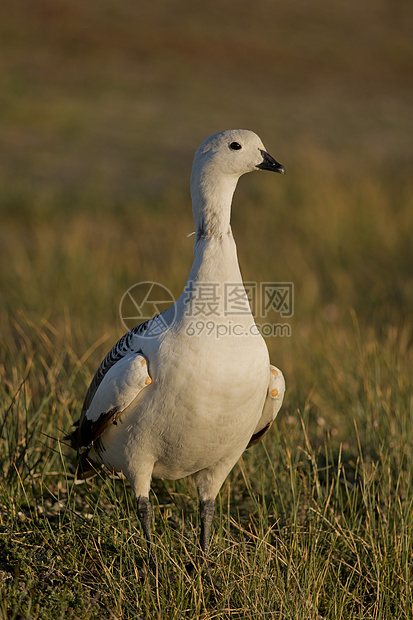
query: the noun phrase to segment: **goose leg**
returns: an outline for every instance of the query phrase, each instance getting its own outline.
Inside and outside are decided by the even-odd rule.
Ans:
[[[149,560],[149,566],[150,570],[156,574],[156,559],[153,550],[151,540],[152,507],[149,498],[140,495],[137,499],[137,512],[145,538],[147,543]]]
[[[230,458],[220,461],[213,467],[202,470],[197,473],[196,478],[200,499],[200,518],[201,522],[200,545],[204,554],[207,552],[214,510],[215,499],[221,486],[239,457],[240,453]]]
[[[219,591],[222,584],[220,580],[215,579],[212,575],[207,557],[207,553],[212,523],[215,507],[215,501],[211,499],[200,500],[200,518],[201,522],[200,545],[202,551],[204,567],[202,572],[204,577],[205,577],[212,588],[214,592]]]
[[[213,584],[210,574],[208,563],[206,556],[208,548],[212,521],[213,519],[215,504],[214,500],[210,499],[200,499],[200,519],[201,523],[200,540],[200,545],[202,553],[202,563],[207,576]],[[189,575],[192,575],[196,569],[196,564],[192,561],[186,564],[186,569]]]
[[[140,521],[144,535],[146,540],[149,547],[151,543],[151,530],[152,508],[149,498],[141,496],[137,497],[137,511],[138,517]]]
[[[210,499],[200,500],[200,516],[201,522],[200,545],[202,550],[205,555],[207,552],[209,542],[211,526],[213,518],[215,507],[214,500]]]

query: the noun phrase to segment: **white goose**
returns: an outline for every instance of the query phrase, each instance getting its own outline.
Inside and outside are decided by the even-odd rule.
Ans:
[[[239,176],[258,169],[285,173],[285,169],[267,153],[259,137],[248,130],[231,130],[219,133],[206,139],[196,151],[191,178],[191,191],[196,232],[193,265],[184,291],[175,304],[160,315],[134,328],[120,339],[101,363],[90,385],[76,429],[67,437],[78,451],[80,459],[79,478],[85,478],[92,474],[94,465],[105,465],[109,470],[121,471],[129,480],[137,497],[138,515],[150,549],[152,512],[149,496],[151,478],[176,479],[195,474],[199,491],[201,527],[200,543],[203,553],[207,551],[215,499],[224,480],[245,449],[263,438],[282,405],[285,387],[282,372],[270,364],[267,347],[254,323],[241,275],[229,220],[232,200]],[[236,290],[236,303],[229,309],[228,289]]]

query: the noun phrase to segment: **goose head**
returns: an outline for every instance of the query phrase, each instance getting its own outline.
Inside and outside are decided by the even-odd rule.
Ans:
[[[285,174],[285,168],[274,159],[266,150],[261,140],[253,131],[239,129],[224,131],[208,137],[199,147],[196,152],[193,164],[191,179],[191,191],[194,217],[198,235],[210,237],[214,232],[220,234],[229,229],[230,211],[232,199],[238,180],[244,174],[257,170],[266,170]]]
[[[202,169],[204,171],[212,169],[217,173],[236,177],[237,179],[244,174],[259,169],[272,171],[285,174],[285,168],[274,159],[266,150],[259,136],[252,131],[239,129],[220,132],[207,138],[197,149],[194,160],[194,167],[195,171]]]

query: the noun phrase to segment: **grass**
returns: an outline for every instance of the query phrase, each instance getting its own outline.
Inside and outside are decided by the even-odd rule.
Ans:
[[[302,409],[281,419],[268,442],[247,453],[231,475],[220,496],[211,550],[214,576],[223,584],[216,593],[198,575],[189,580],[182,566],[196,551],[198,522],[192,481],[155,485],[155,540],[161,573],[159,583],[138,577],[137,570],[145,562],[145,547],[140,536],[132,494],[126,485],[106,478],[86,486],[76,487],[63,448],[47,437],[69,421],[67,410],[76,405],[72,390],[82,365],[69,349],[56,361],[56,350],[46,338],[48,330],[44,326],[37,332],[44,345],[37,345],[37,355],[24,386],[8,393],[10,417],[6,421],[1,499],[2,614],[6,618],[29,617],[178,617],[410,618],[412,607],[411,572],[412,486],[411,418],[405,418],[407,389],[395,368],[388,385],[396,391],[391,430],[371,422],[369,441],[365,443],[355,421],[368,426],[371,415],[369,396],[382,393],[376,373],[371,376],[369,351],[360,352],[359,364],[369,372],[358,376],[366,391],[353,404],[354,431],[346,438],[356,444],[334,446],[333,429],[327,429],[321,420],[312,421],[311,407],[305,403]],[[17,362],[26,363],[27,353],[24,347]],[[34,373],[40,390],[31,389]],[[23,340],[30,347],[34,338]],[[383,406],[391,404],[383,397]]]
[[[410,291],[403,281],[409,271],[401,240],[410,202],[400,206],[399,215],[387,228],[389,184],[364,202],[364,208],[374,210],[376,220],[369,232],[349,223],[358,212],[352,201],[372,183],[359,178],[359,186],[346,193],[339,180],[331,177],[315,207],[318,223],[322,222],[334,194],[339,211],[336,226],[313,226],[311,217],[300,211],[301,197],[308,190],[296,179],[273,186],[260,174],[257,184],[244,181],[238,195],[240,210],[235,218],[246,271],[268,281],[274,267],[267,255],[272,230],[276,229],[277,213],[270,214],[261,245],[248,250],[248,239],[260,230],[249,204],[278,202],[287,223],[279,254],[289,256],[287,267],[277,266],[277,273],[294,273],[296,314],[291,320],[292,337],[268,340],[272,359],[286,371],[288,390],[280,418],[264,442],[248,451],[233,471],[220,494],[211,545],[212,574],[222,585],[216,592],[198,574],[190,580],[182,567],[197,552],[198,518],[196,492],[193,480],[154,484],[155,538],[161,573],[159,583],[137,575],[146,558],[131,492],[126,483],[105,479],[76,487],[73,480],[73,455],[59,440],[72,423],[96,365],[120,332],[116,298],[146,270],[158,281],[171,283],[175,294],[183,283],[190,260],[190,244],[176,222],[172,203],[160,219],[143,206],[108,210],[101,219],[77,209],[69,215],[59,204],[51,216],[8,214],[15,231],[10,269],[2,278],[15,284],[3,304],[1,366],[2,380],[0,517],[1,614],[6,618],[94,617],[225,618],[269,617],[306,618],[412,618],[413,463],[411,374],[412,370],[412,333],[409,319]],[[395,272],[392,284],[399,294],[378,308],[375,295],[385,295],[387,282],[375,282],[377,291],[362,288],[370,264],[363,263],[364,275],[357,272],[357,251],[370,244],[371,264],[381,259],[382,241],[388,244],[387,256],[403,273]],[[308,217],[308,228],[298,254],[288,252],[301,233],[297,219]],[[115,246],[123,238],[125,255],[108,264],[105,249]],[[322,250],[330,260],[330,269],[314,268],[309,259]],[[129,232],[135,217],[146,232],[135,246]],[[93,225],[98,234],[89,247],[84,244]],[[163,236],[167,249],[159,256],[158,238]],[[24,311],[10,312],[19,298]],[[353,277],[353,290],[345,287],[346,278]],[[345,296],[349,295],[355,307],[349,311]],[[351,235],[352,243],[337,246]],[[106,279],[95,276],[105,268]]]
[[[411,47],[408,4],[390,12],[386,5],[369,1],[356,9],[335,2],[329,10],[318,0],[309,6],[293,1],[282,7],[266,0],[256,6],[240,2],[234,17],[232,2],[211,2],[208,13],[186,2],[178,3],[173,16],[159,2],[138,10],[128,2],[115,7],[105,0],[96,8],[76,1],[19,2],[0,10],[2,47],[0,139],[4,162],[0,171],[0,617],[8,620],[64,618],[160,618],[406,619],[413,618],[412,534],[413,526],[413,405],[411,385],[413,366],[413,292],[411,141],[405,128],[411,124]],[[288,168],[285,179],[259,173],[241,180],[235,199],[232,221],[245,281],[294,283],[295,307],[290,338],[268,338],[271,359],[286,375],[287,393],[278,420],[262,443],[245,452],[219,493],[210,553],[216,589],[197,570],[190,580],[182,566],[198,552],[199,518],[194,480],[152,484],[160,580],[138,576],[146,557],[131,491],[125,482],[104,477],[83,485],[74,485],[74,455],[60,440],[77,417],[87,386],[100,360],[123,331],[117,310],[123,293],[136,282],[150,279],[166,285],[176,298],[183,288],[192,259],[192,219],[187,185],[193,150],[207,134],[237,125],[258,130],[270,152]]]

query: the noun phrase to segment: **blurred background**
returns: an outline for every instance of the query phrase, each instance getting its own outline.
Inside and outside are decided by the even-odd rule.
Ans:
[[[285,177],[259,173],[242,178],[233,201],[233,227],[245,281],[294,282],[296,312],[290,320],[292,337],[267,339],[272,361],[285,371],[288,388],[283,416],[293,424],[295,411],[306,412],[314,422],[314,438],[328,426],[340,437],[347,436],[363,392],[368,403],[386,402],[389,375],[397,383],[399,363],[406,369],[403,381],[408,382],[412,359],[413,258],[412,129],[413,82],[412,4],[403,0],[325,1],[288,0],[171,2],[48,0],[18,0],[0,5],[0,187],[1,327],[6,351],[0,368],[11,393],[30,372],[30,360],[36,359],[45,371],[31,378],[34,402],[47,390],[65,402],[70,419],[76,416],[90,376],[107,350],[123,333],[118,311],[122,293],[138,281],[153,280],[168,286],[177,298],[182,290],[192,262],[193,226],[189,191],[190,170],[195,149],[210,134],[229,128],[250,128],[259,134],[270,153],[288,169]],[[78,372],[70,393],[62,390],[47,370],[65,351],[69,356],[61,366]],[[374,408],[363,419],[366,440],[378,424]],[[371,394],[367,378],[374,375],[374,388]]]

